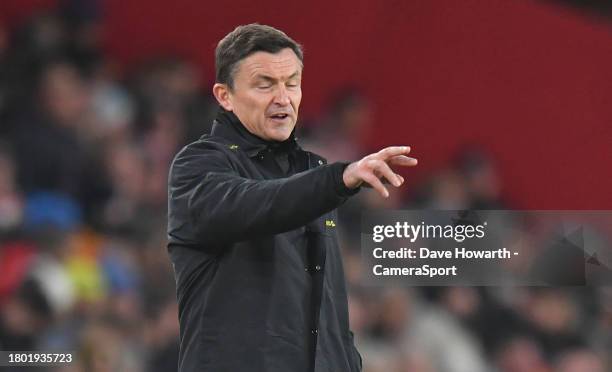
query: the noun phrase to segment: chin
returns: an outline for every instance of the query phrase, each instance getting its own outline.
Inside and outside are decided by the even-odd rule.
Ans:
[[[277,134],[270,136],[271,140],[278,142],[282,142],[286,140],[290,137],[290,131],[289,133],[285,135],[283,134]]]
[[[290,137],[292,130],[286,129],[288,130],[283,129],[283,130],[274,131],[268,134],[270,135],[267,137],[274,141],[281,142],[285,141],[286,140]]]

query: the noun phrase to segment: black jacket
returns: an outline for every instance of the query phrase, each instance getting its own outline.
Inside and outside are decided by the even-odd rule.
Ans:
[[[301,149],[293,137],[282,143],[269,143],[249,133],[232,113],[220,113],[213,126],[212,133],[182,149],[172,164],[169,180],[168,249],[175,273],[179,306],[180,334],[179,371],[184,372],[203,371],[220,372],[356,372],[361,370],[361,358],[354,346],[353,336],[348,327],[347,293],[336,231],[336,208],[357,190],[348,190],[342,181],[343,163],[327,164],[323,158]]]

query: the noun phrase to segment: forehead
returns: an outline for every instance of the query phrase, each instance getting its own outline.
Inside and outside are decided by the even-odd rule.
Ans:
[[[237,75],[243,78],[252,79],[262,75],[278,79],[287,78],[297,72],[300,73],[302,69],[302,65],[296,54],[290,48],[286,48],[274,54],[261,51],[254,53],[241,61],[238,66]]]

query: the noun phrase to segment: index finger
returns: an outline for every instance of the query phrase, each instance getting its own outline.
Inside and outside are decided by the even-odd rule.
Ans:
[[[393,146],[382,149],[375,155],[381,160],[385,160],[391,157],[395,156],[408,154],[411,150],[409,146]]]

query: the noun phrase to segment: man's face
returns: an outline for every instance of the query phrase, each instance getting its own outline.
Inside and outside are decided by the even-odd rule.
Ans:
[[[282,141],[288,139],[296,124],[302,94],[301,89],[302,65],[295,53],[290,48],[285,48],[277,53],[257,52],[249,56],[240,62],[234,75],[234,85],[233,90],[227,89],[226,94],[220,96],[215,94],[222,105],[226,110],[233,111],[248,130],[255,135],[265,140]]]

